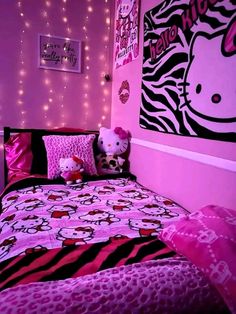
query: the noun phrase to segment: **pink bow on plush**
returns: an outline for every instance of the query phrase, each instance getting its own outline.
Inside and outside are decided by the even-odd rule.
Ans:
[[[115,134],[116,134],[118,135],[120,139],[127,139],[128,137],[128,132],[127,132],[120,127],[116,127],[114,130]]]

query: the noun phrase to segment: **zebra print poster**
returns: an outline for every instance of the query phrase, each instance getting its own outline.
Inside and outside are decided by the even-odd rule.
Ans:
[[[140,126],[146,129],[173,134],[236,142],[236,59],[235,55],[236,49],[236,9],[235,0],[166,0],[145,14],[144,19],[144,38],[142,84],[142,99],[140,111]]]

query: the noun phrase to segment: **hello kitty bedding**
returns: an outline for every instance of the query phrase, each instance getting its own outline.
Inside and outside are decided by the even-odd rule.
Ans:
[[[2,198],[1,232],[0,239],[8,245],[2,245],[2,251],[0,255],[1,261],[26,252],[29,249],[39,248],[46,250],[61,247],[67,247],[108,241],[113,238],[118,239],[157,236],[161,229],[172,221],[184,216],[187,212],[175,203],[144,188],[136,182],[126,178],[119,179],[92,181],[71,186],[61,185],[36,185],[10,192]]]
[[[150,191],[133,180],[131,175],[122,175],[99,180],[89,181],[69,186],[40,178],[27,178],[9,188],[2,197],[2,206],[0,218],[0,291],[0,313],[122,313],[122,304],[119,300],[126,302],[127,313],[188,313],[193,306],[197,313],[210,310],[216,313],[227,313],[228,311],[220,295],[201,271],[185,258],[176,253],[176,247],[167,246],[163,237],[159,239],[164,231],[188,216],[188,212],[173,201]],[[132,280],[132,288],[127,291],[126,287],[128,280]],[[114,292],[108,301],[107,289]],[[139,264],[143,274],[136,275]],[[153,295],[158,295],[153,303]],[[58,286],[64,287],[59,291]],[[132,298],[137,301],[131,303]],[[32,303],[32,298],[37,300]]]

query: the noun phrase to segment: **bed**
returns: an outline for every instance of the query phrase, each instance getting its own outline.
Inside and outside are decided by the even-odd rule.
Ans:
[[[236,218],[234,210],[222,208],[218,206],[208,206],[191,214],[172,200],[150,190],[138,183],[136,177],[127,170],[122,173],[110,175],[97,175],[95,163],[97,132],[76,129],[40,130],[4,128],[5,152],[5,188],[1,195],[0,236],[0,313],[176,313],[236,313],[236,270],[234,265],[235,251]],[[66,185],[59,176],[48,178],[48,174],[53,168],[49,169],[57,160],[49,160],[50,153],[44,137],[53,141],[60,138],[61,146],[52,144],[53,155],[58,159],[64,152],[66,146],[77,150],[68,141],[73,140],[87,152],[80,151],[88,161],[87,170],[82,183]]]

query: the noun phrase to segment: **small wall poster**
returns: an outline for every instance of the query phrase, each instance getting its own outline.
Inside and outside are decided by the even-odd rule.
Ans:
[[[137,58],[138,54],[138,40],[139,18],[139,0],[116,0],[116,19],[115,42],[115,69],[130,62]]]
[[[39,67],[42,68],[55,70],[72,72],[76,72],[81,73],[81,41],[74,40],[67,38],[51,36],[43,35],[39,34]]]

